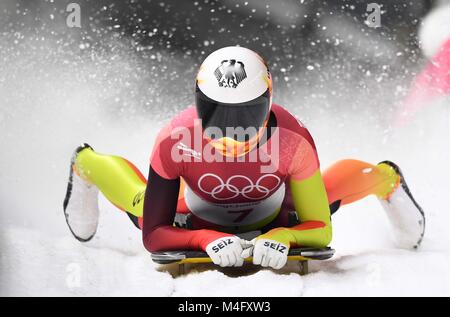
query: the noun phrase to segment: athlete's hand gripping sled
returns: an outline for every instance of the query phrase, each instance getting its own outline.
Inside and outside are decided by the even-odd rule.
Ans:
[[[152,260],[156,263],[164,265],[171,264],[179,264],[179,274],[185,274],[185,264],[213,263],[211,259],[206,252],[198,251],[188,251],[172,251],[151,253]],[[328,247],[323,249],[315,248],[296,248],[290,249],[288,256],[288,261],[296,261],[300,262],[301,266],[300,274],[303,275],[308,273],[308,260],[325,260],[329,259],[334,255],[335,251],[334,249]],[[253,257],[245,258],[245,262],[252,262]]]
[[[377,180],[381,177],[384,183],[396,190],[388,192],[383,186],[383,191],[374,190],[365,194],[376,194],[394,227],[399,247],[407,249],[416,248],[420,245],[424,234],[425,224],[425,216],[423,210],[414,199],[399,168],[394,163],[385,161],[375,166],[363,162],[352,160],[344,160],[334,165],[332,171],[328,170],[327,175],[333,175],[327,178],[329,187],[336,187],[329,195],[336,198],[330,201],[338,201],[338,207],[343,203],[348,205],[349,201],[341,202],[338,198],[346,195],[332,194],[347,183],[339,178],[349,179],[347,175],[339,176],[335,170],[348,170],[352,173],[356,170],[357,174],[362,171],[364,180],[371,173],[376,174],[371,182]],[[85,169],[89,162],[100,163],[110,162],[111,166],[122,165],[125,170],[129,171],[130,165],[124,159],[100,155],[94,152],[90,146],[85,144],[76,150],[71,162],[69,179],[66,196],[64,202],[64,214],[70,230],[75,237],[82,242],[87,242],[93,237],[97,228],[99,215],[98,200],[99,183],[95,183],[95,179],[85,179],[81,176],[93,175],[92,171],[98,169],[97,165],[79,175],[82,165]],[[204,252],[185,251],[181,245],[180,251],[160,252],[153,254],[153,260],[158,263],[174,263],[180,267],[187,263],[211,263],[212,261]],[[288,261],[292,263],[296,261],[305,266],[308,260],[323,260],[331,257],[334,251],[328,248],[320,249],[292,249],[288,256]],[[186,229],[191,229],[188,214],[181,220],[176,213],[173,225],[167,225],[168,229],[174,226]],[[288,228],[297,225],[299,220],[296,212],[290,212],[296,217],[288,217]],[[138,188],[132,191],[142,193],[146,183],[135,175],[134,179],[140,182]],[[239,233],[239,238],[250,242],[256,237],[260,236],[262,232],[256,232],[256,236],[243,236]],[[389,178],[384,178],[383,171],[396,179],[395,183]],[[105,186],[110,184],[109,178],[105,178]],[[109,197],[114,197],[114,190],[110,190]],[[133,218],[127,213],[132,219],[137,218],[135,224],[139,227],[137,216]],[[174,248],[162,248],[158,250],[169,250]],[[83,161],[79,156],[84,153]],[[337,209],[330,208],[332,213]],[[250,257],[246,262],[253,261]],[[109,192],[103,188],[102,192]],[[329,179],[337,181],[332,183]],[[122,207],[123,211],[129,209]],[[334,207],[334,203],[329,207]],[[292,222],[290,218],[295,218]],[[260,267],[255,265],[255,269]]]

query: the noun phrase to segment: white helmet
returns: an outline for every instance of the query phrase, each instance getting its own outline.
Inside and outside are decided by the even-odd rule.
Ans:
[[[211,127],[219,128],[223,136],[235,139],[235,135],[227,135],[227,127],[236,128],[241,127],[245,129],[252,128],[257,131],[264,127],[269,117],[272,101],[272,79],[266,63],[258,54],[251,50],[241,47],[233,46],[219,49],[208,56],[200,67],[196,82],[196,106],[198,115],[202,122],[203,130]],[[205,134],[212,139],[216,139],[215,135]]]

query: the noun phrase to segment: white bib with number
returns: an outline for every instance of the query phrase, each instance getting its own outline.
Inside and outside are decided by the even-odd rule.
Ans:
[[[280,211],[285,194],[285,185],[283,182],[280,187],[271,196],[259,201],[252,201],[244,203],[221,204],[208,202],[198,196],[187,185],[185,189],[185,202],[190,211],[197,217],[214,224],[226,227],[238,227],[252,225],[256,224],[263,220]]]

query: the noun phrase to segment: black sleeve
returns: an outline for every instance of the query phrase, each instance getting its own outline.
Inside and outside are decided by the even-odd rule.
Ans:
[[[143,229],[142,227],[144,245],[148,249],[153,249],[158,248],[158,241],[150,241],[151,233],[160,227],[167,226],[172,226],[176,212],[180,185],[180,178],[173,180],[167,180],[162,177],[150,166],[147,188],[145,194],[143,210]]]

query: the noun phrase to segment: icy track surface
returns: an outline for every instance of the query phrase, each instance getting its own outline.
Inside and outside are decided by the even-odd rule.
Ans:
[[[450,259],[448,224],[450,220],[445,182],[448,171],[441,164],[429,165],[431,170],[440,168],[441,174],[415,168],[414,162],[403,159],[405,174],[410,185],[427,214],[427,232],[421,249],[417,251],[395,250],[387,219],[376,199],[370,197],[360,202],[342,208],[333,217],[334,239],[332,245],[338,252],[334,258],[325,262],[313,262],[310,275],[302,277],[295,273],[281,275],[265,270],[243,277],[229,277],[218,271],[195,272],[174,280],[168,272],[159,272],[142,246],[140,232],[133,227],[127,216],[110,205],[104,198],[100,198],[101,218],[98,233],[92,242],[81,244],[71,236],[65,225],[62,208],[68,165],[71,149],[67,148],[55,159],[57,168],[49,170],[45,156],[35,156],[35,165],[29,167],[19,160],[29,174],[16,181],[14,171],[3,172],[11,187],[2,187],[2,194],[17,190],[17,204],[2,206],[2,221],[0,267],[0,295],[52,295],[75,296],[89,295],[96,296],[112,295],[129,296],[339,296],[388,295],[450,295],[450,277],[448,270]],[[125,155],[145,170],[146,154],[140,153]],[[103,144],[102,152],[125,153],[119,146],[98,141]],[[132,153],[137,146],[140,137],[125,146]],[[366,158],[375,162],[382,159],[377,155]],[[36,166],[42,166],[48,175],[39,170]],[[29,177],[33,178],[33,184],[28,184]],[[52,182],[48,183],[47,176],[51,175]],[[443,159],[437,156],[439,162]]]
[[[8,242],[1,252],[2,273],[1,278],[1,295],[112,296],[316,296],[341,296],[450,295],[450,277],[447,273],[450,256],[450,250],[438,245],[434,246],[427,238],[421,251],[406,251],[393,248],[388,225],[375,198],[341,210],[341,214],[334,217],[335,239],[333,245],[339,252],[332,260],[321,262],[312,262],[310,275],[302,277],[295,273],[281,275],[268,270],[262,270],[251,275],[239,277],[230,277],[213,270],[194,272],[182,277],[174,278],[167,272],[160,272],[141,245],[140,232],[135,229],[124,215],[103,199],[101,203],[102,213],[101,224],[97,236],[87,244],[81,244],[67,233],[59,235],[10,225],[4,233],[3,239]]]

